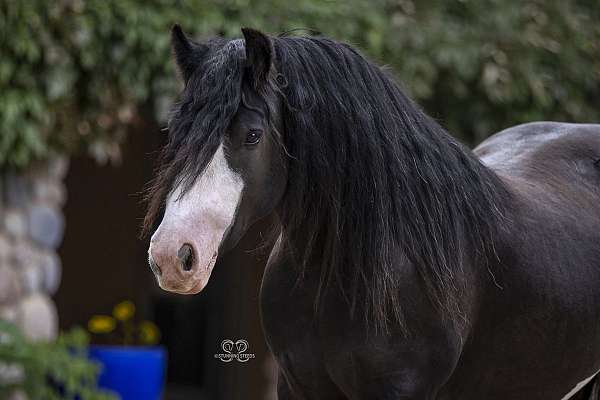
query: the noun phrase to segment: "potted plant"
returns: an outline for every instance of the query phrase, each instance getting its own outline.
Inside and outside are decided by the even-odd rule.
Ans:
[[[112,315],[95,315],[88,321],[88,329],[100,342],[112,344],[92,345],[89,349],[89,357],[102,364],[103,368],[99,378],[99,386],[118,393],[122,400],[157,400],[161,398],[164,386],[166,367],[166,350],[162,347],[157,345],[160,337],[159,330],[151,321],[135,319],[135,305],[130,301],[123,301],[114,307]]]

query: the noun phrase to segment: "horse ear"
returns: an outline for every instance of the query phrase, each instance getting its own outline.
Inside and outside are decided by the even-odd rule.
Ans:
[[[178,71],[184,81],[187,81],[201,62],[203,57],[208,49],[207,46],[194,42],[187,37],[179,24],[175,24],[172,28],[171,33],[172,50],[176,63]]]
[[[247,66],[251,83],[255,88],[259,88],[267,81],[269,74],[273,68],[274,60],[274,49],[273,44],[270,38],[260,31],[249,28],[241,28],[245,41],[245,46]]]

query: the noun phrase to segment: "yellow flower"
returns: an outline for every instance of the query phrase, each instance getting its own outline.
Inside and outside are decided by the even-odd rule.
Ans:
[[[142,344],[151,345],[157,344],[160,338],[160,333],[158,327],[153,323],[149,321],[141,321],[139,328],[139,334],[140,340]]]
[[[113,312],[113,316],[118,320],[122,321],[126,321],[132,318],[135,312],[135,305],[130,301],[124,301],[119,303],[114,307]]]
[[[99,334],[108,333],[112,332],[115,328],[116,322],[111,316],[101,315],[94,315],[88,322],[88,330],[92,333]]]

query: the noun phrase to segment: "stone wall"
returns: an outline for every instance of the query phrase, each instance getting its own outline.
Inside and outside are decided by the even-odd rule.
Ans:
[[[21,173],[8,172],[0,173],[0,318],[16,323],[29,338],[36,340],[51,340],[57,336],[58,324],[56,309],[51,298],[59,286],[61,273],[61,263],[56,251],[62,240],[64,229],[64,218],[61,210],[67,197],[63,181],[68,165],[67,160],[63,158],[55,158],[48,162],[36,165]]]

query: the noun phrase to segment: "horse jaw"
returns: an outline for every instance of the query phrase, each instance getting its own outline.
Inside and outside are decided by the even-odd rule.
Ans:
[[[199,292],[206,286],[216,261],[219,247],[228,229],[233,223],[244,185],[240,176],[229,167],[223,147],[221,143],[201,176],[197,178],[191,188],[183,194],[181,185],[171,191],[167,199],[165,213],[160,225],[152,237],[149,250],[149,257],[155,261],[161,271],[157,278],[160,287],[165,290],[183,294],[194,294]],[[183,270],[181,262],[177,257],[178,251],[185,243],[193,247],[193,260],[190,271]]]

